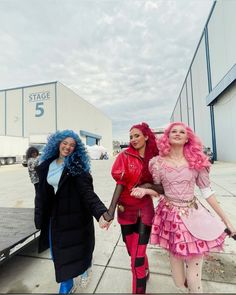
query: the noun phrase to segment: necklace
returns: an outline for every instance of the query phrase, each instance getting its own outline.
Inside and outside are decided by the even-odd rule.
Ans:
[[[169,159],[172,164],[175,168],[177,168],[183,165],[185,158],[183,155],[180,157],[174,157],[169,155]]]
[[[64,157],[58,157],[56,161],[58,165],[61,165],[64,161]]]
[[[169,155],[169,158],[175,161],[182,161],[180,160],[184,159],[184,158],[183,154],[181,157],[176,157]]]

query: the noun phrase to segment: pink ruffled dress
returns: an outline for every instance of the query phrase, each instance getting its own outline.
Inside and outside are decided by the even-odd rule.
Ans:
[[[197,256],[201,256],[211,251],[219,251],[223,249],[223,245],[226,235],[224,232],[225,226],[221,220],[214,214],[207,209],[194,195],[195,184],[201,189],[210,188],[209,174],[206,168],[199,171],[193,169],[189,169],[188,165],[183,165],[177,168],[168,165],[160,156],[152,158],[149,164],[149,169],[153,177],[154,183],[158,184],[162,183],[166,195],[161,196],[157,207],[156,208],[151,231],[150,244],[158,245],[166,249],[176,256],[186,259]]]

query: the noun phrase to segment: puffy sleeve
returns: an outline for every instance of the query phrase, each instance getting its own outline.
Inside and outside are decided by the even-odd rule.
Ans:
[[[126,155],[122,151],[117,157],[112,167],[112,168],[111,172],[112,176],[118,185],[119,184],[126,185],[126,171],[127,164]]]
[[[159,167],[160,169],[160,164],[158,160],[158,156],[154,157],[149,161],[149,171],[151,174],[155,185],[156,184],[160,184],[161,182],[160,171]]]
[[[199,188],[201,192],[202,197],[205,199],[206,199],[215,193],[216,192],[212,190],[210,184],[209,174],[209,170],[207,168],[203,168],[203,169],[199,171],[196,180],[196,184]]]
[[[30,171],[34,171],[36,166],[40,163],[39,162],[37,158],[31,158],[29,159],[27,165],[28,163],[28,170]]]

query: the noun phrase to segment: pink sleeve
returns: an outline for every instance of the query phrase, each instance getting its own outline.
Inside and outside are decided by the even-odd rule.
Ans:
[[[196,181],[196,185],[201,189],[205,188],[209,188],[210,187],[209,170],[206,169],[208,168],[202,168],[204,169],[200,170],[197,176]]]
[[[126,173],[125,174],[126,169],[126,165],[125,158],[123,155],[124,154],[119,154],[116,159],[112,167],[112,171],[111,172],[112,176],[118,185],[119,184],[126,185],[125,177]]]
[[[155,184],[159,184],[161,183],[160,172],[158,159],[157,157],[153,157],[149,162],[149,172],[151,173],[153,180]]]

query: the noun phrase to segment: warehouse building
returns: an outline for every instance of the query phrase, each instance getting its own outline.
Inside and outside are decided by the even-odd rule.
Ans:
[[[236,131],[235,133],[236,119],[236,40],[235,34],[236,20],[235,16],[236,6],[236,0],[219,0],[214,2],[209,16],[188,71],[170,119],[171,122],[176,121],[182,121],[189,125],[203,141],[204,145],[212,148],[215,159],[223,161],[232,161],[236,162],[236,154],[233,149],[236,145]]]
[[[66,86],[59,82],[51,82],[42,84],[20,87],[9,89],[0,90],[0,135],[27,137],[39,135],[47,135],[58,130],[71,129],[79,134],[85,145],[101,145],[105,147],[110,155],[112,154],[112,121],[98,109],[86,101]]]

